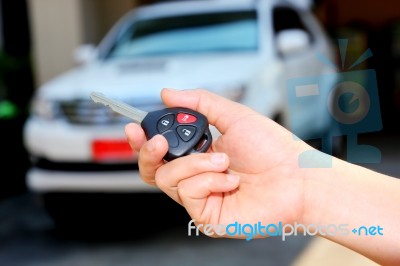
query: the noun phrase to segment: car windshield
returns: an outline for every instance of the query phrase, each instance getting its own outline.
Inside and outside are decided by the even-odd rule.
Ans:
[[[175,54],[214,52],[232,52],[253,51],[258,49],[258,39],[256,11],[242,11],[240,12],[231,12],[200,14],[144,20],[139,20],[134,23],[123,33],[109,53],[109,58],[122,57],[145,56]]]

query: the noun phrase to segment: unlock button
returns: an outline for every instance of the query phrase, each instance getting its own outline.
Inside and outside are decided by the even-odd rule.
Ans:
[[[183,141],[187,142],[195,135],[196,131],[196,127],[192,126],[178,126],[177,128],[177,132],[180,137]]]

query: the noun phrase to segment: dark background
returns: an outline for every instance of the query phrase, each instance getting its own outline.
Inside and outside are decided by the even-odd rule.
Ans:
[[[1,147],[0,158],[2,172],[0,180],[0,199],[25,192],[26,191],[25,180],[25,173],[29,165],[28,157],[23,145],[22,138],[22,131],[23,125],[28,113],[28,107],[30,99],[34,90],[31,59],[31,47],[27,7],[26,1],[22,0],[1,0],[1,19],[3,43],[0,52],[0,105],[6,101],[10,102],[15,108],[13,112],[8,115],[0,116]]]

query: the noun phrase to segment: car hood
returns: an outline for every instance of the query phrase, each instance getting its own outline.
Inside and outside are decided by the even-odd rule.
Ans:
[[[159,98],[160,90],[166,87],[180,89],[203,88],[218,92],[220,88],[225,89],[231,85],[238,85],[251,78],[261,61],[255,53],[232,56],[202,56],[184,57],[176,59],[160,58],[129,60],[112,60],[95,62],[72,70],[46,83],[39,91],[42,96],[48,99],[58,100],[87,99],[92,91],[99,91],[111,97],[122,98],[130,98],[139,97],[143,98],[155,97]]]

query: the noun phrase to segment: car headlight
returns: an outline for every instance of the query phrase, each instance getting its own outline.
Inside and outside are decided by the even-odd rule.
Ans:
[[[43,97],[37,97],[35,98],[34,98],[31,104],[31,113],[35,115],[45,119],[51,120],[55,118],[59,115],[59,105],[54,101],[42,98]]]

